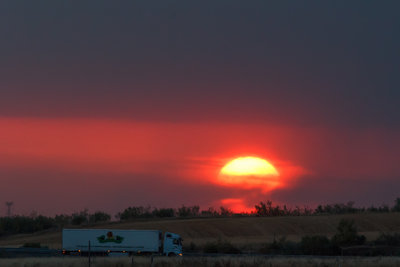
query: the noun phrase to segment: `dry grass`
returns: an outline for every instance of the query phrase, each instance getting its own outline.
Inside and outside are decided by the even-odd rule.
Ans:
[[[188,245],[192,242],[201,247],[204,243],[218,239],[227,240],[239,248],[250,249],[258,248],[263,243],[272,241],[274,237],[286,236],[288,240],[299,241],[302,236],[310,234],[333,235],[340,220],[344,218],[349,219],[354,219],[359,231],[363,234],[370,240],[375,238],[382,232],[400,232],[400,213],[373,213],[369,214],[360,214],[317,216],[283,217],[262,218],[254,217],[224,218],[169,219],[137,220],[139,221],[120,223],[112,223],[94,226],[93,228],[144,229],[157,229],[165,231],[175,232],[181,234],[184,240],[184,246]],[[45,246],[58,249],[61,248],[61,231],[48,231],[46,232],[24,235],[19,235],[0,238],[0,246],[6,246],[11,247],[20,246],[28,242],[38,242]]]
[[[296,267],[342,266],[350,267],[355,266],[375,267],[386,266],[400,266],[400,257],[358,258],[325,258],[309,257],[305,258],[301,257],[274,257],[270,258],[264,257],[243,257],[188,257],[178,258],[156,257],[154,259],[152,267],[172,267],[176,266],[207,267],[243,267],[247,266],[252,267]],[[85,258],[25,258],[23,259],[0,259],[0,266],[5,267],[51,267],[55,266],[64,267],[84,267],[88,266],[88,260]],[[130,258],[126,257],[122,258],[94,258],[92,262],[92,267],[147,267],[151,266],[150,261],[152,259],[145,257],[135,257],[133,266]]]

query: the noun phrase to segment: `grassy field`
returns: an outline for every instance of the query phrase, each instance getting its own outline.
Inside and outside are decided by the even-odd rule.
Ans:
[[[97,258],[93,259],[91,266],[96,267],[150,267],[171,267],[175,266],[206,267],[242,267],[246,266],[253,267],[298,267],[339,266],[353,267],[358,266],[371,267],[396,266],[400,266],[400,258],[396,257],[389,257],[365,258],[361,257],[355,258],[338,258],[296,257],[274,257],[270,258],[264,257],[201,257],[177,258],[155,257],[152,266],[149,257],[135,257],[133,265],[130,258]],[[25,258],[23,259],[0,259],[0,266],[5,267],[51,267],[55,266],[64,267],[84,267],[88,266],[88,260],[85,258]]]
[[[243,250],[258,248],[261,244],[272,241],[274,237],[278,238],[284,236],[289,240],[298,241],[303,235],[320,234],[329,236],[333,235],[340,220],[345,218],[348,219],[354,219],[360,233],[365,235],[369,240],[374,239],[382,232],[400,232],[400,213],[373,213],[369,214],[330,215],[322,216],[278,217],[264,217],[212,218],[141,220],[132,222],[118,223],[111,223],[93,226],[83,226],[89,228],[139,229],[157,229],[165,231],[169,231],[181,234],[184,240],[183,245],[187,246],[192,242],[201,247],[206,242],[220,239],[229,241]],[[49,248],[61,249],[61,231],[54,230],[32,234],[10,236],[0,238],[0,247],[17,247],[29,242],[39,242],[43,246],[49,246]]]

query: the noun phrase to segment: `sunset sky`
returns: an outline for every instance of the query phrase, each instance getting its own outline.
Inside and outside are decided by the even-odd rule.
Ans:
[[[72,213],[87,208],[92,212],[100,210],[114,214],[129,206],[178,207],[182,205],[199,205],[203,208],[225,206],[239,212],[251,210],[257,202],[269,199],[276,203],[313,206],[317,204],[355,201],[357,206],[391,204],[400,192],[400,1],[394,1],[160,1],[14,1],[0,1],[0,206],[0,217],[6,214],[5,201],[15,201],[13,213],[28,215],[34,210],[42,214]],[[249,156],[264,159],[274,167],[279,175],[226,177],[219,172],[232,159]]]

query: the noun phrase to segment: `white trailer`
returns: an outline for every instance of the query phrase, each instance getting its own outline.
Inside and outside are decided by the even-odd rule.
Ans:
[[[105,229],[63,229],[62,236],[62,240],[63,254],[68,255],[72,254],[85,255],[89,253],[100,255],[107,255],[111,253],[127,253],[131,255],[136,254],[160,254],[169,256],[176,255],[182,255],[182,238],[177,234],[167,232],[163,235],[162,231],[156,230],[127,230]]]

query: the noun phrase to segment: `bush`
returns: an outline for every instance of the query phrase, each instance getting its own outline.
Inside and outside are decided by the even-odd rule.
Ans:
[[[204,245],[203,252],[206,253],[217,253],[219,252],[218,247],[218,246],[217,242],[208,242]]]
[[[400,212],[400,198],[396,198],[394,208],[393,206],[392,211],[396,212]]]
[[[351,201],[345,204],[341,203],[322,205],[320,205],[315,209],[314,213],[317,214],[344,214],[355,213],[361,210],[354,208],[354,202]]]
[[[366,240],[365,236],[361,235],[358,235],[358,233],[354,220],[350,220],[342,219],[339,223],[338,227],[337,228],[337,233],[333,236],[332,241],[333,245],[337,247],[348,246],[360,245],[364,244]]]
[[[190,242],[189,244],[190,245],[186,247],[185,245],[183,248],[186,253],[187,252],[196,252],[198,251],[198,247],[197,246],[194,242]]]
[[[374,242],[375,245],[386,246],[395,246],[399,247],[400,245],[400,233],[388,234],[382,233]]]
[[[161,208],[159,209],[154,209],[152,213],[153,216],[156,217],[164,218],[165,217],[174,217],[175,215],[175,210],[172,208]]]
[[[26,243],[22,246],[25,248],[41,248],[41,244],[38,242],[28,242],[30,243]]]
[[[71,224],[72,218],[72,216],[68,215],[60,214],[62,215],[56,215],[54,218],[55,222],[58,226],[62,228],[66,225],[67,225]]]
[[[146,218],[153,217],[153,215],[150,207],[145,207],[147,208],[140,206],[136,207],[130,207],[126,208],[123,212],[119,212],[115,217],[122,221],[135,219],[136,218]]]
[[[88,223],[89,217],[88,211],[86,209],[82,211],[81,212],[72,214],[71,224],[76,225],[81,225],[85,223]]]
[[[16,216],[14,217],[4,217],[0,218],[0,235],[14,234],[23,233],[31,233],[48,229],[56,227],[55,220],[51,218],[47,217],[41,216],[34,218],[23,216]]]
[[[301,241],[300,243],[300,247],[303,254],[310,255],[329,255],[333,254],[332,246],[330,240],[325,236],[318,235],[314,235],[312,236],[304,236]]]
[[[198,206],[193,206],[189,207],[183,206],[180,208],[178,208],[177,215],[180,217],[194,217],[199,215],[200,207]]]
[[[227,241],[223,241],[219,240],[216,242],[207,242],[204,247],[203,250],[204,253],[215,253],[234,254],[240,254],[241,252],[239,249],[229,242]]]
[[[89,217],[89,222],[91,223],[106,222],[110,221],[111,217],[110,215],[104,212],[99,211],[92,214]]]
[[[256,211],[255,212],[257,216],[281,216],[290,213],[290,211],[284,205],[283,209],[278,205],[274,207],[272,204],[272,203],[273,202],[268,200],[266,203],[262,202],[255,206]]]
[[[36,225],[35,230],[35,231],[39,231],[49,229],[55,226],[55,220],[49,217],[47,217],[40,215],[34,219],[34,224]]]
[[[233,215],[233,211],[231,209],[223,207],[222,205],[220,208],[220,213],[219,211],[220,216],[228,217]]]
[[[215,217],[219,216],[219,215],[218,211],[213,208],[214,207],[210,207],[206,210],[202,210],[201,213],[201,215],[207,217]]]
[[[273,242],[264,244],[260,249],[259,252],[263,254],[292,254],[290,255],[300,254],[300,249],[298,244],[294,242],[286,240],[286,237],[281,237],[281,238],[277,240],[274,238]]]

